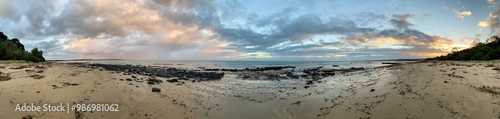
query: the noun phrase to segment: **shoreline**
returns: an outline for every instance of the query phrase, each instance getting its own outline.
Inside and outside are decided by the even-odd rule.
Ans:
[[[487,62],[448,62],[429,62],[411,63],[373,68],[352,72],[338,73],[320,78],[309,84],[313,77],[281,80],[245,80],[241,72],[226,72],[220,79],[208,81],[178,80],[172,83],[168,81],[178,77],[164,77],[158,76],[154,78],[163,82],[150,83],[152,76],[136,74],[125,75],[121,72],[102,70],[98,68],[83,68],[76,65],[52,63],[24,64],[0,64],[0,75],[12,78],[0,82],[0,107],[7,107],[0,110],[0,117],[15,118],[20,118],[27,115],[37,118],[113,118],[119,117],[136,118],[241,118],[249,117],[254,118],[496,118],[500,117],[500,79],[499,70],[495,70],[500,64]],[[15,105],[23,103],[46,104],[69,103],[117,103],[123,108],[118,112],[74,112],[70,113],[52,112],[24,112],[14,111]],[[160,92],[154,92],[152,88],[158,88]]]

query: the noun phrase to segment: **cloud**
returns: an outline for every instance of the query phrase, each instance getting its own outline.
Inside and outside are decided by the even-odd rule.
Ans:
[[[452,12],[456,14],[458,18],[463,19],[466,17],[473,15],[472,14],[472,12],[470,11],[459,11],[455,9],[452,9]]]
[[[496,7],[496,2],[493,0],[488,0],[486,1],[494,7],[495,5]]]
[[[390,21],[392,24],[393,25],[398,29],[406,29],[411,26],[414,24],[409,23],[408,20],[412,17],[414,16],[410,14],[394,14],[392,19]]]
[[[239,1],[183,0],[125,0],[119,1],[97,0],[78,0],[41,2],[37,4],[25,4],[30,1],[19,0],[22,2],[14,1],[1,1],[0,8],[0,23],[9,23],[6,29],[12,29],[6,33],[15,34],[35,42],[31,46],[38,47],[45,51],[53,59],[73,57],[82,58],[116,58],[139,59],[230,59],[309,58],[368,57],[422,57],[422,55],[405,55],[409,53],[443,53],[446,48],[453,46],[456,42],[443,37],[426,34],[418,30],[410,28],[414,25],[409,21],[416,15],[412,14],[392,14],[388,15],[371,12],[365,12],[358,14],[359,18],[354,18],[335,16],[327,16],[311,13],[301,13],[301,8],[287,7],[277,12],[266,15],[249,11]],[[367,24],[390,24],[395,28],[374,28]],[[462,17],[471,16],[470,12],[464,11]],[[319,40],[318,36],[326,36]],[[15,28],[10,26],[20,26]]]
[[[462,6],[462,9],[464,9],[464,11],[460,11],[456,9],[452,9],[447,6],[444,7],[445,10],[449,10],[457,15],[457,18],[464,19],[466,17],[468,17],[472,15],[472,12],[467,10],[466,10],[465,6]]]
[[[498,15],[500,15],[500,9],[496,7],[495,10],[495,11],[489,14],[489,16],[488,20],[484,21],[480,21],[478,24],[479,27],[484,28],[489,27],[491,29],[490,34],[490,35],[493,34],[499,35],[500,34],[499,30],[500,24],[500,18],[499,20]],[[496,4],[494,5],[496,6]]]
[[[486,27],[490,27],[491,26],[490,22],[486,21],[481,21],[478,23],[478,27],[479,26],[483,28]]]
[[[200,2],[176,1],[141,1],[137,0],[113,1],[100,1],[88,0],[86,1],[69,1],[62,9],[60,15],[51,18],[47,20],[50,25],[44,29],[46,35],[70,34],[69,40],[65,45],[64,51],[71,54],[77,54],[83,57],[104,57],[109,58],[115,57],[136,59],[138,58],[153,59],[158,57],[162,54],[166,54],[187,49],[201,47],[210,47],[205,45],[212,40],[219,40],[213,38],[213,33],[209,30],[202,28],[208,26],[203,16],[197,16],[190,11],[194,7],[203,7]],[[174,7],[184,11],[181,12],[172,12],[176,10],[166,10],[165,6]],[[204,10],[194,9],[200,11]]]
[[[475,34],[475,37],[479,38],[480,37],[483,35],[479,34]]]

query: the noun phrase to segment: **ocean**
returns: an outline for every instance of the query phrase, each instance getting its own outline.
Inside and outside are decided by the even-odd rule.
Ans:
[[[158,66],[162,66],[178,68],[189,69],[207,68],[214,69],[239,69],[263,67],[278,66],[293,66],[299,68],[306,68],[321,67],[331,69],[338,69],[356,67],[360,67],[369,68],[385,66],[389,64],[382,64],[382,62],[397,62],[395,61],[237,61],[205,60],[144,60],[80,60],[78,61],[58,61],[64,63],[70,63],[79,62],[109,64],[126,64],[137,65]],[[396,61],[399,62],[410,62],[408,61]]]

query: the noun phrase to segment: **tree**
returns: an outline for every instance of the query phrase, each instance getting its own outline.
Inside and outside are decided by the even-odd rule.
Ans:
[[[0,41],[3,41],[8,39],[8,37],[6,35],[5,36],[3,32],[0,32]]]
[[[458,52],[459,50],[459,48],[457,47],[453,47],[451,51],[452,52]]]
[[[21,43],[20,42],[17,38],[14,38],[9,41],[11,42],[18,48],[24,51],[25,49],[23,44]]]
[[[483,46],[479,48],[478,51],[479,52],[485,53],[485,54],[492,50],[493,49],[487,46]]]
[[[496,36],[493,36],[489,38],[485,41],[488,43],[495,42],[499,41],[500,37]]]
[[[480,52],[476,53],[475,55],[473,55],[471,59],[474,60],[481,60],[483,57],[484,56],[486,55],[482,52]]]
[[[31,52],[29,52],[25,51],[24,46],[20,41],[19,39],[15,38],[9,40],[7,36],[0,32],[0,60],[24,60],[34,62],[44,62],[45,60],[43,56],[43,51],[41,51],[36,48],[32,49]]]
[[[35,48],[31,50],[31,55],[34,56],[35,60],[34,62],[44,62],[45,60],[43,57],[43,51],[39,51],[35,46]]]
[[[498,49],[492,50],[487,53],[486,56],[487,58],[492,59],[500,59],[500,48]]]

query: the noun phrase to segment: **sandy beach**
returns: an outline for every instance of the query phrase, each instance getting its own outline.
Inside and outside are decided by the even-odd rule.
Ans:
[[[373,118],[377,119],[426,118],[438,118],[455,119],[460,118],[483,119],[491,119],[500,118],[500,64],[492,62],[423,62],[376,68],[339,74],[321,79],[309,85],[305,84],[307,79],[295,79],[275,81],[261,80],[244,80],[235,73],[227,72],[221,80],[194,82],[190,81],[168,82],[152,85],[140,80],[127,81],[122,79],[130,78],[132,75],[124,75],[120,72],[78,67],[68,64],[51,63],[39,64],[20,63],[16,64],[0,64],[0,117],[8,119],[18,119],[29,115],[34,118],[48,119],[59,118],[95,119],[102,118],[115,119],[113,118],[128,119],[142,118],[157,119],[169,118],[174,119],[233,119],[237,118],[252,119],[304,119],[321,118],[330,119],[335,118],[344,119]],[[38,105],[49,104],[119,104],[119,111],[113,112],[91,111],[69,111],[59,112],[37,111],[31,112],[15,111],[16,105],[25,103]],[[135,75],[139,80],[149,77],[144,75]],[[162,92],[152,92],[152,88],[159,88]],[[168,79],[159,77],[163,81]]]

